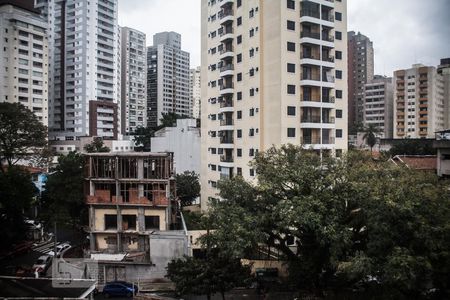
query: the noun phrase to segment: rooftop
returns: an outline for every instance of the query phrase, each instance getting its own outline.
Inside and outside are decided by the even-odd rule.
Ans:
[[[436,171],[437,167],[437,157],[434,155],[397,155],[390,160],[397,165],[404,165],[409,168],[417,170],[421,170]]]

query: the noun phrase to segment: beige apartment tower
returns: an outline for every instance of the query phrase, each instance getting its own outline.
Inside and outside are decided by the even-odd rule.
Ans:
[[[264,151],[271,147],[291,143],[315,150],[321,155],[341,155],[347,148],[347,44],[346,1],[318,0],[303,1],[285,0],[202,0],[202,51],[201,122],[202,126],[201,161],[202,210],[207,209],[209,200],[218,197],[217,181],[238,175],[253,181],[257,176],[249,163],[259,151]]]
[[[445,129],[445,107],[450,100],[444,98],[444,83],[442,75],[438,73],[435,67],[418,64],[414,64],[410,69],[394,71],[394,138],[435,138],[435,132]]]

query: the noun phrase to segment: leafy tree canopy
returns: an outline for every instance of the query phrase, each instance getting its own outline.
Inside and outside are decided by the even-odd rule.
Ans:
[[[331,288],[345,287],[376,282],[384,290],[398,290],[406,297],[416,296],[432,287],[440,291],[448,290],[450,259],[449,250],[450,222],[450,199],[447,187],[432,174],[423,173],[382,162],[375,162],[360,152],[350,153],[342,159],[322,158],[297,146],[287,145],[280,148],[272,148],[258,155],[252,164],[258,176],[258,182],[255,186],[239,177],[219,182],[220,196],[224,201],[212,201],[210,214],[214,216],[213,221],[211,239],[217,247],[237,257],[244,257],[265,245],[278,249],[289,265],[290,278],[298,287],[319,291]],[[288,246],[287,238],[294,237],[294,246]]]
[[[185,171],[184,173],[175,175],[177,190],[177,195],[181,202],[181,206],[187,206],[191,205],[196,198],[200,196],[200,190],[199,175],[192,171]]]
[[[88,153],[108,152],[110,152],[110,151],[109,147],[105,146],[103,141],[102,138],[98,137],[95,137],[91,143],[87,144],[84,146],[84,150]]]
[[[47,143],[47,129],[37,118],[31,111],[21,104],[0,103],[0,164],[6,163],[10,166],[14,164],[21,159],[26,159],[31,157],[40,151]]]
[[[391,156],[402,155],[436,155],[436,150],[432,144],[432,140],[418,139],[404,139],[395,143],[389,151]]]

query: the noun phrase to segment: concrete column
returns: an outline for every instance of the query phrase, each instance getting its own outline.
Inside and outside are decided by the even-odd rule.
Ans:
[[[139,207],[138,210],[138,215],[137,219],[138,223],[138,231],[141,232],[145,231],[145,211],[143,207]]]
[[[138,170],[137,171],[138,179],[143,179],[144,177],[144,162],[142,158],[139,158],[137,161],[137,166]]]
[[[118,205],[117,207],[117,242],[117,246],[118,252],[121,252],[122,250],[122,239],[121,241],[122,233],[122,220],[121,209]]]

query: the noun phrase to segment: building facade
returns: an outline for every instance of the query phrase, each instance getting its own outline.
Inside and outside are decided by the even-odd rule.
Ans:
[[[175,184],[172,177],[173,163],[171,155],[166,153],[98,153],[86,155],[85,179],[86,189],[86,203],[89,207],[90,249],[91,253],[120,253],[141,252],[144,260],[148,261],[149,249],[149,234],[153,231],[163,231],[168,230],[173,220],[171,198],[175,193]]]
[[[372,124],[380,130],[379,136],[383,138],[393,138],[393,89],[392,78],[376,75],[373,80],[369,81],[364,87],[364,95],[363,99],[364,103],[363,110],[363,124],[366,125]]]
[[[444,86],[444,109],[445,113],[444,117],[445,125],[446,123],[445,128],[448,129],[450,128],[450,58],[444,58],[440,60],[440,64],[437,69],[438,74],[442,76],[442,78]]]
[[[364,113],[364,88],[365,84],[373,79],[374,75],[374,53],[373,44],[369,38],[358,32],[357,35],[353,30],[348,33],[348,117],[348,121],[350,132],[356,135],[356,131],[359,124],[363,123]]]
[[[201,109],[201,67],[198,67],[194,69],[190,69],[190,91],[192,107],[192,117],[196,119],[200,119]]]
[[[175,173],[179,174],[185,171],[195,171],[198,175],[200,172],[200,129],[197,125],[197,119],[178,119],[176,127],[166,127],[156,132],[154,137],[151,138],[151,148],[152,152],[169,152],[173,153],[174,159],[174,167]]]
[[[46,126],[48,126],[48,48],[47,23],[40,15],[39,11],[35,10],[32,4],[27,6],[24,1],[7,1],[0,6],[0,102],[15,103],[19,103],[23,105],[33,112],[40,121]]]
[[[218,180],[238,175],[250,180],[256,179],[256,174],[249,164],[257,152],[266,150],[273,145],[278,146],[289,143],[296,144],[316,150],[321,155],[341,155],[347,148],[347,12],[346,1],[330,1],[314,0],[310,1],[226,0],[202,0],[202,42],[201,75],[203,83],[201,87],[202,108],[201,117],[201,164],[202,209],[207,209],[209,199],[218,197],[216,185]]]
[[[148,66],[147,79],[147,98],[147,122],[149,127],[155,127],[160,124],[160,120],[165,113],[174,113],[185,116],[192,117],[192,106],[190,94],[190,81],[189,76],[190,60],[190,56],[188,52],[181,50],[181,35],[175,32],[162,32],[153,35],[153,46],[147,48],[147,62]]]
[[[123,135],[128,135],[132,133],[139,127],[146,127],[147,123],[147,66],[146,43],[146,35],[143,33],[134,29],[122,26],[121,31],[121,119],[121,129]]]
[[[444,94],[444,85],[443,76],[437,73],[436,68],[431,66],[425,66],[421,64],[415,64],[409,69],[394,71],[394,138],[434,138],[436,132],[445,129],[445,106],[450,100],[449,98],[445,99]]]
[[[114,138],[120,131],[120,54],[119,27],[117,21],[118,4],[116,0],[35,0],[36,7],[47,20],[49,31],[49,96],[49,131],[50,139],[63,140],[73,140],[80,137],[94,135],[106,138]],[[90,107],[97,107],[106,103],[116,106],[117,118],[111,114],[111,109],[91,111]],[[91,106],[90,102],[99,102]],[[93,121],[96,128],[92,130]]]

